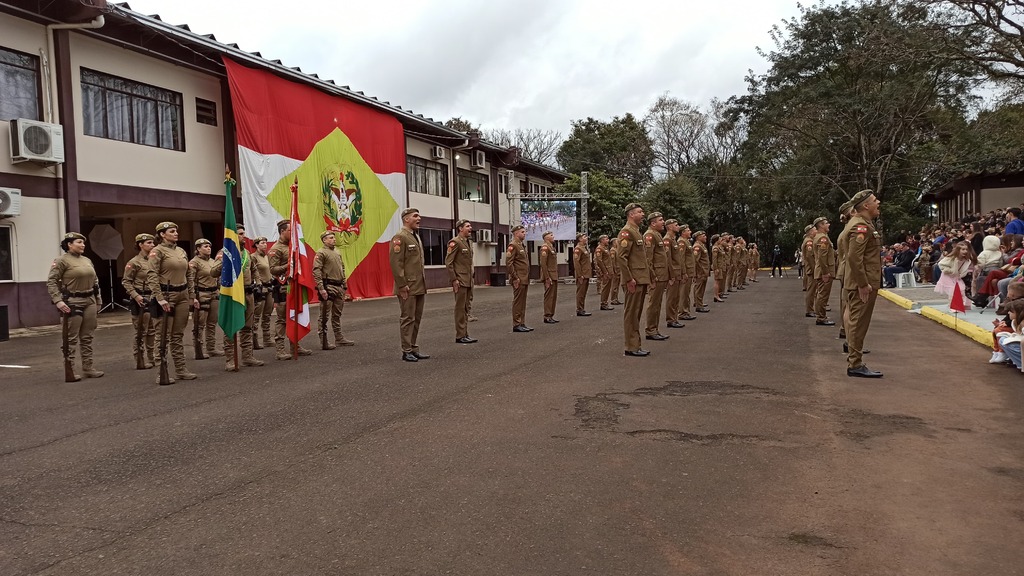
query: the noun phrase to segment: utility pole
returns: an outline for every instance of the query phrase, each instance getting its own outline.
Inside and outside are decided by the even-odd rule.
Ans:
[[[588,223],[588,189],[589,171],[581,171],[581,193],[580,216],[580,224],[581,232],[589,236]]]

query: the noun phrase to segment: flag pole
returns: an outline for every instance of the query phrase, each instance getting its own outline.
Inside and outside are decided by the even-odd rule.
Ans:
[[[299,345],[298,338],[299,335],[298,322],[299,317],[298,310],[300,298],[298,291],[298,285],[297,276],[298,266],[296,244],[296,231],[293,225],[290,235],[290,241],[289,252],[291,263],[290,270],[292,274],[289,280],[289,298],[294,297],[294,306],[291,311],[295,316],[293,323],[293,329],[292,354],[293,360],[297,361]],[[298,183],[296,174],[292,190],[293,198],[292,202],[293,210],[290,216],[292,223],[295,222],[297,206]]]

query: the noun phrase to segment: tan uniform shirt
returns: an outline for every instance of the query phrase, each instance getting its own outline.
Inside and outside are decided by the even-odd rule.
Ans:
[[[290,251],[290,246],[286,243],[279,241],[273,245],[268,254],[268,262],[271,274],[280,279],[288,274]]]
[[[583,277],[590,278],[593,274],[591,255],[587,246],[583,246],[577,245],[573,251],[573,262],[576,277]]]
[[[473,249],[468,239],[456,235],[448,244],[447,251],[445,258],[445,264],[449,277],[449,284],[457,280],[461,286],[472,286],[473,268]]]
[[[725,270],[728,266],[728,251],[721,246],[716,244],[716,245],[712,247],[712,256],[711,263],[714,271],[718,271]]]
[[[396,294],[400,288],[408,287],[410,295],[421,295],[426,294],[426,287],[424,271],[424,258],[421,240],[409,230],[403,227],[392,239],[390,254],[390,264],[395,282],[395,288]]]
[[[682,275],[692,278],[696,275],[697,262],[693,248],[690,243],[685,237],[678,240],[677,246],[682,266]]]
[[[665,236],[663,243],[667,243],[668,249],[668,258],[670,277],[672,279],[678,279],[682,277],[683,273],[683,259],[679,249],[680,244],[674,234],[670,233]]]
[[[709,257],[709,253],[706,246],[701,242],[696,242],[692,250],[695,263],[695,275],[702,277],[706,277],[710,275],[711,266]]]
[[[819,279],[826,275],[835,276],[836,260],[834,245],[829,237],[826,233],[818,233],[814,238],[815,265],[814,278]]]
[[[844,280],[845,270],[845,255],[848,247],[848,243],[850,226],[850,222],[849,220],[840,233],[837,242],[837,252],[836,277],[840,282],[842,284]]]
[[[617,240],[616,255],[621,284],[625,286],[631,281],[635,281],[637,285],[649,285],[651,281],[651,269],[648,262],[647,251],[644,245],[644,237],[636,226],[628,222],[620,232]]]
[[[149,262],[150,266],[147,271],[147,283],[152,287],[154,298],[158,301],[167,301],[168,297],[162,286],[178,286],[185,285],[189,301],[196,298],[194,287],[188,277],[189,262],[185,251],[176,245],[164,242],[155,247],[153,254]]]
[[[881,286],[881,269],[880,236],[871,222],[858,215],[852,218],[844,231],[848,237],[847,242],[846,264],[844,274],[844,288],[853,290],[870,285],[873,289],[878,290]]]
[[[611,272],[610,250],[607,249],[599,244],[595,249],[594,256],[594,262],[598,275],[602,277],[609,275]]]
[[[815,267],[813,237],[807,234],[802,241],[802,256],[805,276],[813,276]]]
[[[343,262],[341,255],[337,250],[324,245],[314,256],[313,267],[313,277],[317,290],[329,290],[330,285],[337,286],[346,279]],[[334,284],[325,285],[324,280],[329,280]]]
[[[219,284],[222,268],[222,262],[210,257],[204,258],[196,255],[190,262],[187,274],[189,283],[193,286],[196,292],[208,295],[217,291],[212,288],[219,288]]]
[[[545,280],[549,279],[553,282],[557,282],[558,278],[558,274],[557,255],[551,243],[546,242],[542,244],[539,250],[540,257],[539,260],[541,280]]]
[[[669,268],[669,248],[661,234],[658,231],[648,228],[644,235],[644,243],[648,256],[648,260],[652,273],[652,280],[657,281],[665,281],[669,280],[670,269]]]
[[[96,297],[99,303],[98,279],[94,266],[90,259],[84,256],[66,253],[53,261],[47,280],[47,289],[53,304],[71,299]],[[68,293],[68,299],[65,298],[64,293]]]
[[[528,283],[529,279],[529,260],[525,246],[517,241],[510,243],[506,252],[506,272],[509,283],[517,279],[522,283]]]
[[[140,253],[126,263],[122,283],[129,297],[133,300],[140,296],[148,296],[141,293],[151,290],[148,283],[148,269],[149,265],[147,256]]]
[[[268,255],[260,255],[257,251],[251,255],[251,257],[256,265],[258,281],[264,284],[269,283],[272,279]]]

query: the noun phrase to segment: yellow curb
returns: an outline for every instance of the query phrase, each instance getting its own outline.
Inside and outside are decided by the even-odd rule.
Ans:
[[[992,337],[991,332],[973,324],[965,320],[960,320],[951,315],[929,306],[925,306],[920,309],[921,315],[956,331],[974,340],[985,347],[991,348],[992,344]]]
[[[909,310],[913,308],[914,302],[906,298],[884,289],[880,289],[878,292],[879,296],[884,298],[905,309]]]

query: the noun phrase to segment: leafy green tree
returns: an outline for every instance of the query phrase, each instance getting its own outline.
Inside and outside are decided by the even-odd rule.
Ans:
[[[594,242],[600,235],[606,234],[613,238],[618,234],[625,222],[624,206],[638,200],[637,195],[628,182],[608,175],[601,171],[590,171],[588,175],[588,233]],[[565,194],[578,194],[581,189],[581,175],[573,174],[562,184],[556,188],[557,192]]]
[[[563,142],[556,155],[557,162],[567,171],[578,175],[582,171],[602,171],[612,177],[624,180],[636,191],[641,190],[652,181],[652,171],[654,159],[651,140],[644,125],[629,113],[621,117],[615,117],[610,121],[606,122],[592,118],[572,121],[572,130],[567,140]]]

